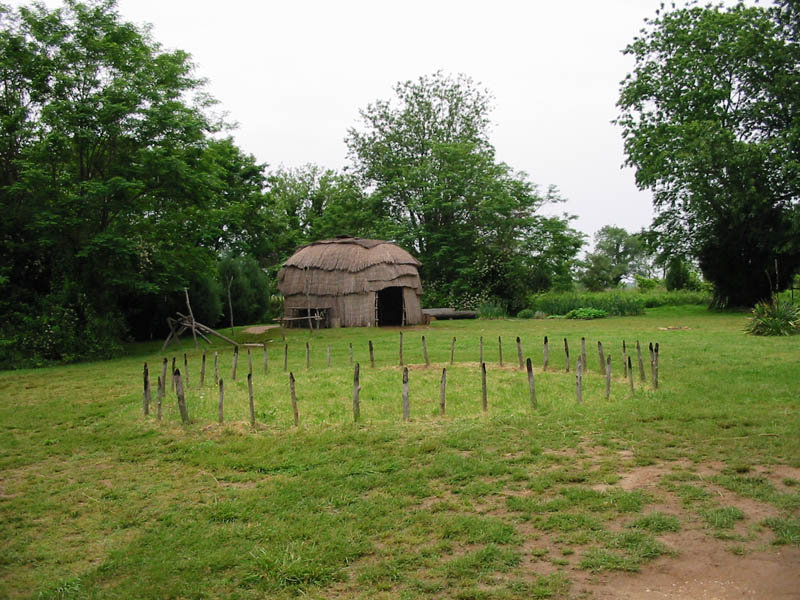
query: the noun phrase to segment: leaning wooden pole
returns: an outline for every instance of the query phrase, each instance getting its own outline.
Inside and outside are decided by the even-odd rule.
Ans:
[[[178,407],[183,424],[189,424],[189,416],[185,398],[183,382],[180,371],[177,368],[174,372],[176,394]]]
[[[195,348],[199,347],[198,346],[197,339],[197,335],[196,324],[190,302],[188,292],[188,288],[184,286],[185,297],[189,314],[191,321],[191,327],[194,343]],[[188,375],[187,377],[187,387],[188,385]]]

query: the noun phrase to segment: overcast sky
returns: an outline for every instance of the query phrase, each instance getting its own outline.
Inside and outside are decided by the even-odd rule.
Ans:
[[[119,9],[125,20],[153,25],[153,37],[165,47],[185,50],[193,56],[199,74],[209,79],[209,91],[239,126],[234,135],[241,148],[272,167],[294,167],[309,163],[339,169],[347,163],[344,139],[350,127],[359,127],[359,110],[378,99],[391,99],[393,84],[434,72],[465,73],[493,93],[494,102],[492,139],[499,159],[524,172],[543,188],[554,183],[568,201],[558,209],[577,215],[576,227],[590,235],[607,223],[635,231],[649,224],[652,213],[649,193],[636,190],[633,170],[620,168],[624,158],[619,127],[612,125],[620,81],[632,69],[632,60],[620,53],[660,5],[660,0],[533,0],[523,1],[405,0],[401,2],[346,0],[293,1],[119,0]]]

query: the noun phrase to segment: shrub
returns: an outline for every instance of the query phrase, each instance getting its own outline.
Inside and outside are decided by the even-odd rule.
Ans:
[[[543,311],[537,310],[534,314],[534,318],[537,319],[543,319],[547,318],[547,314]]]
[[[645,308],[653,308],[663,306],[705,305],[710,305],[713,296],[707,291],[675,290],[676,291],[644,293],[641,295]]]
[[[645,277],[637,274],[634,277],[636,284],[637,289],[641,292],[645,292],[653,290],[659,285],[659,280]]]
[[[587,308],[580,308],[569,311],[565,316],[565,318],[572,319],[578,319],[587,320],[607,317],[608,314],[605,310],[592,308]]]
[[[533,310],[527,308],[522,310],[517,313],[517,318],[524,319],[529,319],[534,318],[535,314]]]
[[[645,304],[640,294],[621,291],[613,291],[611,292],[564,293],[549,292],[532,296],[529,300],[529,308],[551,315],[557,314],[562,315],[579,308],[594,308],[606,311],[610,315],[619,316],[640,315],[644,313]]]
[[[748,334],[769,336],[788,335],[800,333],[800,307],[778,298],[774,298],[767,302],[760,302],[754,307],[745,329]]]
[[[506,310],[499,302],[493,301],[488,301],[483,303],[478,307],[477,311],[480,318],[492,319],[495,318],[502,318],[506,316]]]

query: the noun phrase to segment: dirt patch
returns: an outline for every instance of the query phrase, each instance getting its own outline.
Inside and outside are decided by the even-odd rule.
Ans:
[[[262,334],[271,329],[277,328],[281,327],[275,323],[271,325],[266,325],[249,327],[243,331],[245,332],[243,333],[256,335],[258,334]]]

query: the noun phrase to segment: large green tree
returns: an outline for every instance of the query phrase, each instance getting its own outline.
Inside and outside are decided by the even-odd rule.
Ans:
[[[623,228],[608,225],[595,232],[594,238],[595,244],[593,252],[587,254],[585,258],[581,263],[580,281],[590,290],[601,290],[606,288],[618,286],[624,278],[632,278],[636,275],[650,277],[652,269],[645,243],[640,234],[631,234]]]
[[[377,101],[361,111],[362,127],[349,130],[347,142],[354,168],[373,197],[375,213],[388,220],[387,234],[417,254],[422,263],[422,273],[430,291],[439,290],[438,297],[463,298],[475,297],[476,292],[501,298],[513,309],[521,306],[534,281],[544,281],[542,263],[537,265],[535,238],[539,232],[559,239],[555,246],[566,252],[557,263],[569,262],[580,246],[581,237],[558,218],[544,219],[536,212],[556,195],[540,193],[525,175],[496,160],[489,136],[491,97],[467,77],[438,74],[396,84],[394,99]]]
[[[800,46],[796,3],[787,1],[772,9],[743,6],[692,6],[670,11],[648,22],[646,29],[624,51],[635,59],[634,71],[622,82],[617,123],[622,126],[628,165],[635,168],[637,185],[652,190],[657,213],[652,229],[657,233],[663,255],[694,255],[706,279],[714,284],[716,305],[750,305],[777,289],[784,289],[800,266],[800,220],[797,207],[800,196]]]

